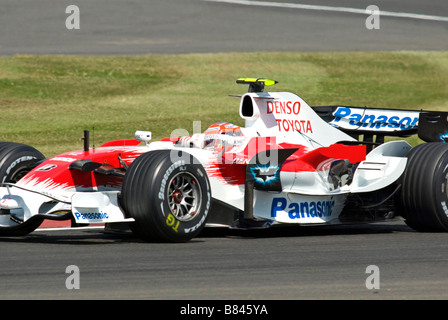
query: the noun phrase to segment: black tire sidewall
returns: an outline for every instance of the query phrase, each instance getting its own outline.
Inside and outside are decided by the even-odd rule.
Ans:
[[[402,183],[400,210],[407,224],[414,229],[420,231],[448,231],[448,202],[446,190],[448,186],[447,178],[448,170],[448,145],[441,143],[426,143],[417,146],[412,149],[408,156],[408,163]]]
[[[16,175],[20,172],[22,172],[21,177],[35,167],[37,162],[45,159],[44,155],[34,148],[30,146],[22,144],[10,142],[0,142],[0,183],[6,183],[15,182],[20,178]],[[33,231],[40,226],[43,220],[38,216],[34,216],[24,222],[16,226],[8,227],[0,227],[0,236],[23,236]]]
[[[17,173],[23,170],[29,171],[35,166],[38,161],[46,159],[39,151],[38,151],[32,147],[22,144],[15,143],[9,142],[2,142],[0,145],[0,182],[10,182],[14,179],[15,181]]]
[[[30,171],[34,167],[35,163],[40,160],[37,157],[29,155],[25,152],[21,154],[17,154],[14,158],[9,157],[8,161],[7,166],[2,167],[0,171],[0,175],[1,179],[0,182],[4,183],[5,182],[10,182],[19,180],[17,176],[21,171]]]
[[[158,215],[159,228],[167,233],[167,236],[181,239],[183,234],[194,237],[199,233],[204,225],[207,218],[210,205],[210,188],[206,173],[205,172],[200,165],[188,164],[183,164],[182,160],[173,163],[165,169],[165,166],[161,168],[160,173],[165,173],[159,175],[159,179],[154,180],[161,180],[156,182],[156,187],[153,200],[157,209],[160,209],[153,213]],[[174,176],[183,172],[191,174],[198,182],[201,193],[201,197],[197,215],[193,219],[186,221],[177,220],[170,211],[167,199],[169,183]]]
[[[434,171],[433,185],[433,189],[435,200],[433,203],[435,211],[439,220],[440,224],[442,224],[447,231],[448,229],[448,199],[447,195],[448,179],[448,150],[440,160],[438,164],[438,168]]]

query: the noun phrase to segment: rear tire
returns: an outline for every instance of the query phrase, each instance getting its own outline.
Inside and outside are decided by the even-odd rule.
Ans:
[[[23,144],[8,142],[0,142],[0,183],[16,183],[35,167],[38,162],[45,159],[44,155],[34,148]],[[23,236],[33,231],[40,226],[43,220],[40,216],[35,216],[21,223],[15,220],[19,224],[11,226],[0,226],[0,236]]]
[[[191,155],[183,153],[179,159],[189,159],[188,161],[178,160],[173,162],[170,156],[171,150],[157,150],[140,155],[131,165],[124,178],[121,195],[121,204],[125,213],[130,217],[134,218],[135,222],[130,225],[131,230],[138,236],[144,240],[162,242],[185,242],[199,234],[206,222],[211,199],[210,185],[205,170]]]
[[[410,151],[408,155],[408,162],[406,170],[402,178],[402,184],[400,210],[401,215],[405,218],[406,224],[417,231],[448,231],[448,144],[440,143],[426,143],[417,146]]]

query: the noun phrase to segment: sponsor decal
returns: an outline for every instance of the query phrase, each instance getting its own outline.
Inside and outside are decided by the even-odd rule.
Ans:
[[[331,123],[345,128],[352,129],[362,128],[373,129],[393,129],[404,130],[417,128],[418,124],[418,113],[414,112],[410,112],[393,110],[390,111],[386,110],[379,110],[355,108],[343,107],[338,107],[336,111],[332,114],[336,117]]]
[[[301,105],[299,101],[281,101],[277,100],[275,101],[267,101],[267,114],[275,113],[278,114],[293,114],[297,115],[299,114]]]
[[[107,213],[100,211],[98,212],[82,213],[78,212],[74,212],[74,214],[77,220],[105,220],[109,219],[109,215]]]
[[[181,160],[172,164],[167,170],[164,175],[162,179],[161,186],[159,193],[158,192],[158,197],[160,200],[164,200],[165,198],[165,189],[168,178],[173,171],[178,168],[181,167],[183,167],[183,169],[181,168],[181,171],[185,170],[185,161]],[[163,205],[162,207],[162,211],[164,216],[165,216],[165,214],[163,210]]]
[[[189,233],[194,231],[198,229],[204,222],[207,216],[209,207],[210,206],[210,202],[207,202],[207,206],[205,211],[204,214],[199,222],[194,226],[190,228],[185,228],[185,233]]]
[[[172,229],[176,232],[178,232],[178,228],[180,223],[179,219],[178,221],[173,214],[169,213],[167,217],[166,222],[167,226],[172,227]]]
[[[306,133],[313,133],[313,131],[311,123],[309,120],[301,120],[281,119],[276,119],[278,126],[279,131],[287,131],[285,132],[294,131]]]
[[[448,217],[448,207],[446,202],[444,201],[442,201],[441,204],[443,210],[446,216]]]
[[[282,116],[275,119],[277,123],[279,131],[284,132],[294,132],[313,133],[311,122],[308,120],[292,119],[287,116],[290,115],[299,115],[301,107],[301,103],[298,101],[285,101],[277,100],[273,101],[266,101],[266,114],[273,114],[276,116]]]
[[[57,165],[52,164],[50,165],[45,165],[41,167],[38,169],[35,170],[37,171],[49,171],[57,167]]]
[[[56,161],[67,162],[73,162],[77,160],[78,159],[74,158],[58,156],[59,157],[54,157],[48,160]]]
[[[278,212],[287,212],[290,219],[311,218],[317,218],[328,217],[332,215],[335,202],[332,197],[329,201],[315,201],[293,202],[288,203],[287,198],[277,197],[272,200],[271,209],[271,217],[276,217]]]
[[[275,165],[269,165],[271,166],[263,165],[260,166],[256,165],[251,167],[250,166],[250,171],[253,176],[255,183],[259,184],[263,186],[269,185],[279,180],[280,177],[279,172],[279,166]]]
[[[3,180],[4,181],[6,177],[6,175],[8,175],[15,166],[22,162],[29,161],[35,159],[36,159],[36,157],[30,156],[24,156],[17,159],[12,163],[11,164],[6,170],[6,174]]]

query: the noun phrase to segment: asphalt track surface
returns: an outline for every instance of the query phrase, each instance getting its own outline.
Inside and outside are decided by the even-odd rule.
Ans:
[[[251,300],[342,299],[446,299],[448,283],[446,272],[448,265],[448,235],[443,233],[416,233],[400,222],[385,224],[325,227],[287,228],[245,232],[225,230],[205,230],[200,236],[185,244],[145,243],[130,235],[108,234],[99,229],[70,231],[37,231],[25,238],[1,238],[0,299],[174,299],[186,300],[209,299]],[[66,267],[76,265],[79,269],[79,289],[68,290],[65,284],[71,273],[66,273]],[[365,284],[372,272],[366,273],[371,265],[377,266],[379,271],[379,288],[368,289]]]
[[[309,299],[448,299],[448,233],[415,233],[400,220],[394,223],[368,225],[277,229],[244,233],[225,230],[207,230],[199,237],[186,244],[159,244],[142,242],[131,235],[108,234],[99,229],[78,229],[69,231],[39,230],[26,237],[0,238],[0,299],[235,299],[239,300],[264,299],[284,300]],[[446,50],[448,46],[448,23],[404,18],[382,17],[379,31],[365,28],[366,15],[323,11],[258,7],[193,0],[154,0],[146,1],[88,0],[66,1],[1,0],[0,9],[0,55],[29,54],[127,54],[266,51],[366,51],[389,50]],[[448,2],[440,0],[430,1],[394,1],[346,0],[294,1],[289,2],[360,8],[375,4],[382,10],[441,16],[448,16]],[[65,9],[71,3],[80,7],[80,30],[65,29]],[[80,273],[80,289],[68,290],[66,267],[76,264]],[[380,272],[380,288],[368,289],[365,284],[369,274],[365,270],[371,265],[377,266]]]
[[[307,10],[273,7],[251,6],[195,0],[75,0],[2,0],[0,7],[0,55],[29,54],[166,54],[204,52],[302,51],[371,51],[394,50],[446,50],[448,46],[448,22],[430,21],[415,19],[380,16],[380,29],[366,29],[367,15],[319,10]],[[337,0],[272,0],[278,3],[284,2],[364,9],[373,4],[383,11],[432,15],[448,17],[448,2],[444,0]],[[67,5],[75,4],[79,7],[80,29],[67,30],[65,22],[69,16],[66,12]]]

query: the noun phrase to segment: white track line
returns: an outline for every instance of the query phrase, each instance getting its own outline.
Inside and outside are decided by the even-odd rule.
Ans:
[[[298,9],[311,10],[326,11],[339,12],[360,14],[369,15],[373,14],[371,10],[362,9],[345,7],[337,7],[321,5],[298,4],[296,3],[271,2],[265,1],[237,0],[236,0],[201,0],[203,1],[210,2],[225,3],[249,6],[261,6],[266,7],[287,8]],[[425,20],[448,22],[448,17],[422,14],[399,12],[384,11],[380,9],[378,14],[382,17],[384,16]]]

